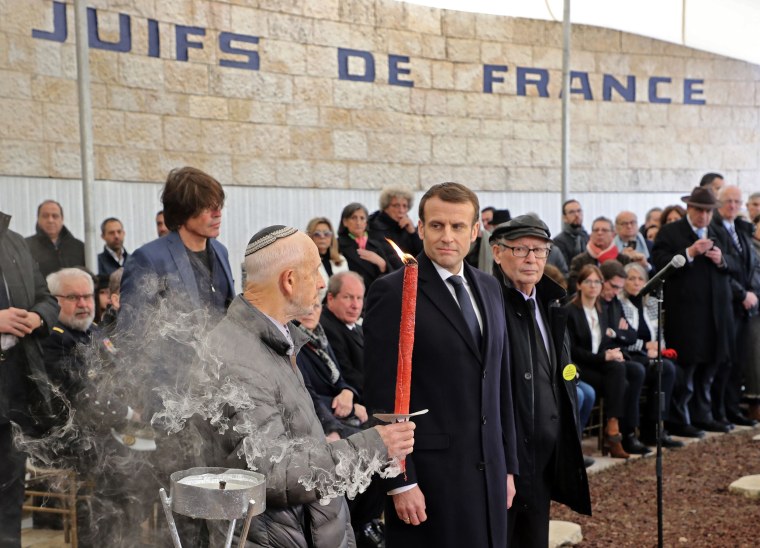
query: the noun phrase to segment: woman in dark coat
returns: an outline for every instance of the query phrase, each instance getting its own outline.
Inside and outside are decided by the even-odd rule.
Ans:
[[[375,279],[392,270],[389,261],[385,254],[383,245],[369,237],[367,230],[367,220],[368,214],[367,209],[360,203],[351,203],[342,210],[338,241],[340,253],[346,258],[349,270],[356,272],[363,277],[366,292]]]
[[[637,416],[640,395],[644,379],[644,369],[641,364],[627,360],[619,348],[613,347],[613,340],[608,334],[605,315],[600,312],[599,298],[603,277],[599,268],[594,265],[586,265],[581,269],[578,279],[578,291],[572,302],[568,304],[568,330],[571,340],[571,354],[583,378],[592,385],[604,400],[604,414],[606,419],[603,452],[617,458],[629,458],[629,450],[642,454],[650,452],[635,436],[634,430],[637,425],[630,418]]]

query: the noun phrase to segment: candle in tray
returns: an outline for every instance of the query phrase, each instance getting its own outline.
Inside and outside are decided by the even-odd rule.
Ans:
[[[202,474],[204,475],[188,476],[179,480],[179,483],[205,489],[220,490],[231,490],[248,489],[255,485],[249,478],[234,474]]]
[[[408,414],[410,410],[410,395],[415,321],[418,274],[418,264],[414,257],[401,251],[395,243],[388,239],[388,241],[405,264],[402,294],[402,301],[399,342],[394,414]]]

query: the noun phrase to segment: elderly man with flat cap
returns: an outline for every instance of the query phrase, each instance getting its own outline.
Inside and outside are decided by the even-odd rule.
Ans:
[[[714,210],[719,207],[719,203],[709,187],[695,187],[689,195],[681,198],[687,205],[687,215],[678,221],[664,225],[657,235],[652,253],[655,267],[662,270],[678,253],[686,258],[685,266],[674,271],[664,287],[665,335],[668,345],[677,351],[679,364],[670,415],[669,432],[680,436],[701,437],[705,434],[698,429],[717,432],[729,432],[729,426],[714,419],[711,408],[711,388],[718,366],[729,361],[731,352],[732,315],[730,310],[732,297],[727,264],[710,225]]]
[[[543,272],[551,247],[550,231],[545,223],[531,215],[523,215],[495,227],[490,239],[494,261],[494,274],[502,285],[512,368],[512,386],[518,445],[517,451],[520,475],[515,478],[516,495],[508,516],[508,547],[547,547],[549,540],[549,514],[551,499],[563,503],[580,513],[591,515],[590,497],[580,440],[576,387],[578,374],[571,361],[566,329],[567,311],[557,303],[567,293]]]
[[[271,226],[252,236],[245,254],[246,283],[243,294],[233,300],[224,319],[210,333],[208,342],[218,368],[217,381],[240,390],[246,397],[246,404],[231,402],[225,407],[224,420],[229,427],[223,435],[210,429],[206,434],[207,461],[209,465],[256,469],[267,476],[266,511],[253,519],[246,546],[343,547],[355,545],[346,500],[340,494],[349,485],[336,467],[349,465],[351,478],[372,472],[369,461],[385,463],[391,458],[410,454],[413,444],[414,423],[402,423],[375,427],[328,444],[294,357],[306,341],[304,334],[288,325],[291,320],[312,310],[324,285],[319,269],[321,259],[317,248],[309,236],[289,226]],[[308,476],[332,480],[308,489]],[[225,527],[210,525],[212,536],[224,534]],[[331,499],[326,505],[319,502],[322,497]],[[215,543],[222,545],[223,535]]]

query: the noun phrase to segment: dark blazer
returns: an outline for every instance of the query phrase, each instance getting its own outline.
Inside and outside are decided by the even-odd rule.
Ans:
[[[584,310],[572,303],[568,303],[565,308],[567,312],[567,325],[570,342],[571,357],[581,368],[586,367],[601,370],[605,363],[605,350],[618,346],[615,341],[605,334],[608,327],[606,316],[602,310],[598,311],[601,333],[601,342],[597,353],[592,352],[592,334]]]
[[[508,473],[517,475],[518,469],[509,359],[509,344],[499,283],[495,278],[464,264],[465,275],[473,290],[483,321],[483,346],[477,349],[457,303],[424,251],[418,256],[419,270],[410,408],[412,412],[428,409],[428,414],[415,417],[416,424],[414,453],[406,458],[406,474],[387,481],[388,490],[417,482],[425,497],[428,520],[418,527],[410,527],[400,522],[389,496],[386,508],[386,536],[389,547],[418,547],[506,546],[507,531],[506,482]],[[403,271],[396,271],[377,280],[369,291],[365,323],[365,400],[369,410],[393,410],[397,366]]]
[[[746,318],[749,314],[742,304],[748,291],[752,291],[752,276],[757,259],[752,242],[752,236],[754,229],[752,224],[739,218],[734,219],[734,227],[742,248],[741,253],[736,248],[727,229],[723,224],[723,220],[718,211],[715,211],[709,230],[716,236],[717,244],[723,253],[729,273],[729,281],[731,289],[734,316],[738,318]],[[755,292],[760,296],[760,290]]]
[[[689,364],[723,362],[730,358],[730,343],[733,320],[730,310],[731,296],[729,281],[729,272],[725,259],[719,267],[702,254],[681,268],[674,271],[665,283],[664,298],[665,317],[664,336],[670,346],[677,350],[680,363]],[[651,258],[658,270],[664,268],[677,253],[686,257],[686,249],[698,239],[688,222],[688,216],[678,221],[662,226],[657,236]],[[725,256],[725,244],[716,243]],[[716,236],[714,229],[708,229],[708,237]]]
[[[37,226],[35,235],[26,238],[31,254],[37,262],[43,278],[50,274],[63,268],[85,266],[85,260],[84,243],[73,236],[64,225],[61,231],[57,248],[39,226]]]
[[[365,287],[365,292],[375,280],[383,274],[375,264],[360,258],[356,241],[347,234],[341,234],[338,238],[339,249],[341,254],[345,257],[347,261],[348,269],[357,273],[362,277]],[[386,251],[384,247],[375,240],[370,238],[367,242],[366,249],[374,252],[386,260],[386,273],[395,269],[386,255]]]
[[[10,305],[14,307],[37,313],[45,323],[31,334],[23,337],[18,344],[23,351],[18,358],[22,360],[21,371],[25,381],[8,388],[14,393],[6,393],[6,387],[0,387],[0,411],[0,416],[10,411],[11,418],[25,428],[45,428],[45,417],[51,414],[51,395],[44,364],[40,342],[49,335],[51,327],[57,322],[59,311],[57,299],[51,295],[25,240],[21,235],[9,230],[10,216],[0,212],[0,267],[7,286]],[[9,404],[12,409],[2,409]]]
[[[624,348],[635,344],[638,338],[638,332],[628,325],[628,329],[620,329],[619,325],[622,318],[625,318],[623,311],[622,304],[616,295],[611,301],[607,302],[604,298],[600,297],[600,303],[603,310],[599,313],[605,315],[605,324],[615,332],[614,342],[618,345]]]
[[[122,266],[117,262],[104,246],[104,250],[97,257],[98,264],[97,267],[97,271],[99,275],[109,275]],[[127,251],[123,250],[124,263],[125,265],[129,255]]]
[[[518,444],[517,448],[520,474],[515,480],[517,493],[512,508],[529,512],[537,502],[532,485],[537,481],[536,474],[551,474],[552,500],[568,505],[577,512],[591,515],[589,487],[581,447],[581,433],[578,425],[577,378],[563,379],[564,367],[571,363],[569,340],[566,329],[567,310],[559,306],[559,300],[567,294],[562,288],[545,275],[536,286],[536,297],[547,326],[548,333],[552,340],[553,358],[553,386],[546,396],[555,402],[559,417],[559,435],[554,447],[545,447],[538,441],[547,437],[541,430],[548,425],[539,424],[534,402],[542,401],[540,388],[536,382],[538,375],[534,368],[536,362],[533,358],[536,352],[531,311],[524,298],[500,272],[496,277],[503,283],[505,312],[509,336],[512,371],[512,384]]]
[[[193,310],[202,307],[194,273],[184,245],[179,235],[175,230],[163,237],[155,240],[135,250],[126,264],[121,283],[121,302],[124,309],[120,315],[120,321],[128,313],[143,304],[155,304],[160,296],[181,295],[181,301],[186,303],[187,308]],[[223,313],[234,297],[234,283],[231,271],[226,247],[214,239],[209,239],[208,243],[212,246],[215,257],[213,272],[215,307],[217,312]],[[151,277],[156,277],[151,283],[147,283]]]
[[[364,351],[364,334],[362,326],[356,325],[352,331],[325,306],[323,309],[320,321],[337,360],[344,379],[356,392],[358,396],[362,398],[365,382]]]

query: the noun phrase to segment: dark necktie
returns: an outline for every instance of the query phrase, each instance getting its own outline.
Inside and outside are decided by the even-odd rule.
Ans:
[[[743,252],[742,251],[742,247],[737,233],[733,224],[727,229],[730,235],[734,246],[739,253]]]
[[[468,328],[472,336],[477,348],[480,348],[482,337],[479,323],[469,295],[464,286],[464,281],[458,274],[448,277],[447,282],[451,284],[454,288],[458,303]]]

